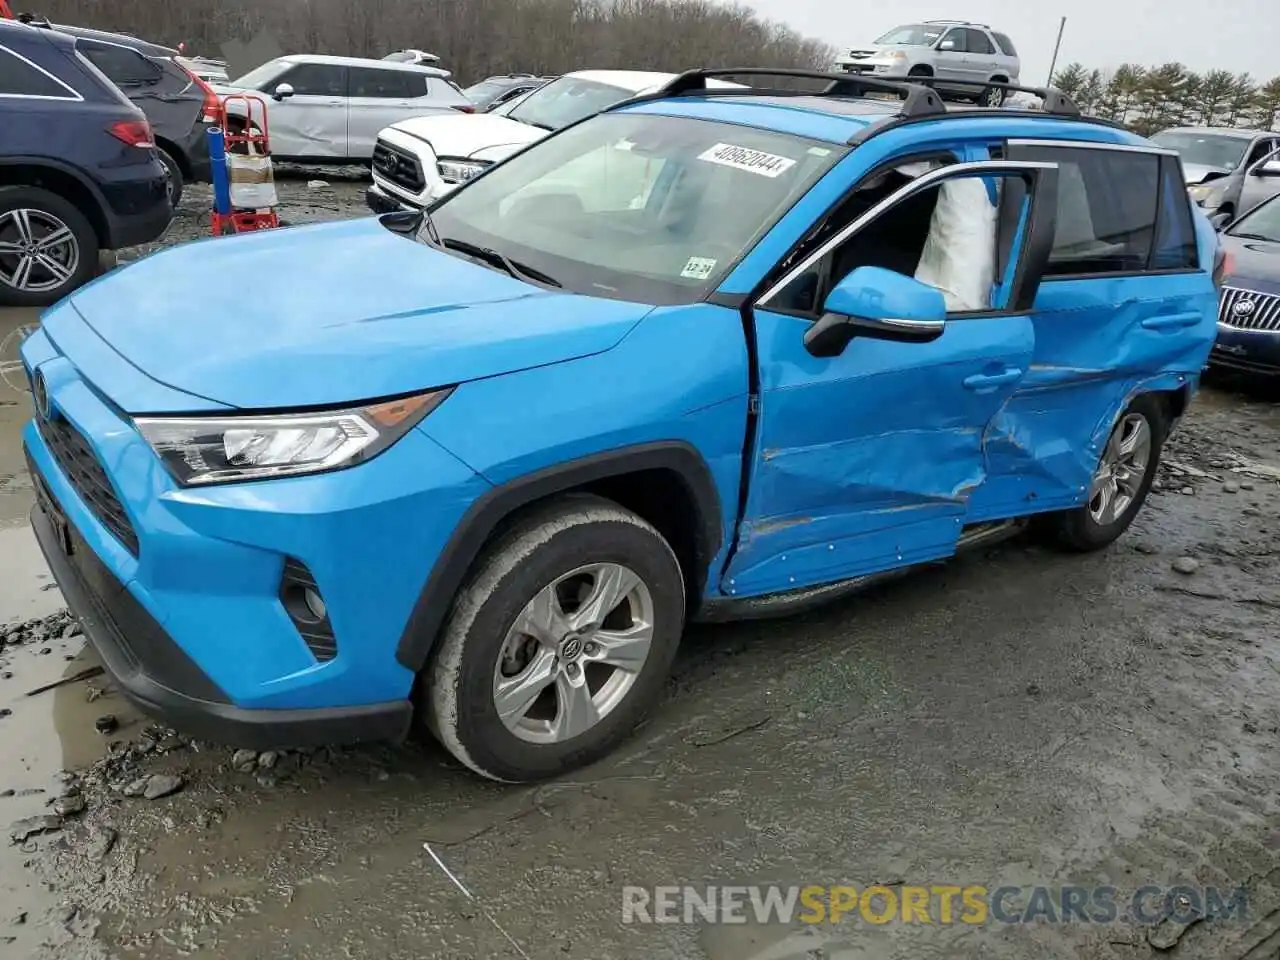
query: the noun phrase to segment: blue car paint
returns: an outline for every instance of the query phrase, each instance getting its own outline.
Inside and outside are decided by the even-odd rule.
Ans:
[[[1200,310],[1213,326],[1212,291],[1203,272],[1149,300],[1141,279],[1043,285],[1032,314],[956,320],[931,344],[900,344],[862,339],[841,357],[818,361],[801,348],[805,321],[757,309],[753,326],[761,392],[758,436],[747,438],[751,356],[740,311],[715,302],[660,308],[547,291],[394,236],[370,219],[187,245],[149,258],[86,288],[46,316],[47,330],[25,341],[24,362],[45,376],[52,402],[88,437],[143,540],[136,560],[89,514],[32,425],[23,434],[37,467],[94,552],[238,706],[317,709],[407,698],[414,678],[394,654],[416,598],[464,512],[494,486],[591,454],[652,441],[684,440],[706,460],[718,492],[723,545],[708,567],[706,594],[760,595],[949,555],[966,523],[1081,503],[1092,460],[1125,401],[1141,390],[1192,387],[1210,347],[1200,324],[1149,330],[1143,321]],[[347,404],[459,382],[453,395],[397,444],[360,467],[306,477],[180,490],[122,413]],[[1125,132],[1044,118],[954,115],[888,130],[848,153],[735,265],[718,290],[726,297],[749,292],[853,182],[889,158],[945,150],[976,160],[990,142],[1019,137],[1141,143]],[[643,103],[623,109],[768,125],[839,144],[880,118],[878,105],[855,117],[724,97]],[[285,556],[305,561],[325,594],[340,642],[336,660],[318,664],[297,636],[276,595]],[[195,301],[185,294],[211,276],[248,278]],[[1213,230],[1200,214],[1195,221],[1202,265],[1212,261]],[[1071,339],[1061,321],[1084,322],[1097,334]],[[745,455],[750,479],[744,516],[738,513]],[[1112,331],[1117,304],[1130,340]]]
[[[610,349],[650,310],[650,306],[549,291],[497,273],[491,268],[414,243],[385,229],[375,217],[253,234],[221,246],[213,239],[186,244],[131,265],[108,283],[94,284],[71,297],[71,304],[97,333],[146,374],[172,388],[240,409],[262,409],[332,405],[403,394],[563,361]],[[190,296],[196,277],[208,275],[211,256],[219,261],[220,288]],[[146,410],[126,394],[118,400],[130,413]]]

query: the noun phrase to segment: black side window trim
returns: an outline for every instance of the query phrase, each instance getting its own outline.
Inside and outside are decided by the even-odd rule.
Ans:
[[[55,94],[17,93],[8,93],[0,92],[0,99],[21,99],[84,102],[84,96],[77,90],[64,80],[13,48],[0,44],[0,56],[9,56],[18,64],[39,75],[42,79],[51,83],[64,93]]]

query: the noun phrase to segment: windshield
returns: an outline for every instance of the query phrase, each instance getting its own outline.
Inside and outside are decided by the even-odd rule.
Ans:
[[[936,42],[943,31],[941,26],[922,24],[915,24],[898,27],[879,38],[875,43],[885,45],[931,46]]]
[[[494,250],[578,293],[657,304],[694,302],[707,294],[747,250],[845,153],[846,148],[779,133],[707,121],[629,113],[600,114],[509,159],[438,202],[431,215],[439,239]]]
[[[1235,169],[1240,163],[1250,142],[1247,138],[1186,132],[1161,132],[1152,138],[1155,143],[1177,151],[1185,164],[1213,167],[1230,171]]]
[[[1280,243],[1280,203],[1273,197],[1243,216],[1227,232],[1228,236],[1257,239]]]
[[[272,79],[281,74],[287,65],[284,61],[277,59],[263,64],[231,82],[231,86],[248,89],[261,89],[265,83],[269,83]]]
[[[633,91],[610,85],[578,78],[565,77],[548,84],[524,99],[508,116],[512,119],[548,130],[558,130],[634,95]]]

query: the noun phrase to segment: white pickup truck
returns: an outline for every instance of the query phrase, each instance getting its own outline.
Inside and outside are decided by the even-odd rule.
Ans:
[[[674,78],[674,74],[636,71],[592,70],[569,73],[489,113],[424,116],[400,121],[380,131],[373,152],[373,183],[366,195],[368,206],[377,213],[418,209],[534,141],[630,97],[658,89]],[[710,86],[737,87],[742,85],[712,80]]]

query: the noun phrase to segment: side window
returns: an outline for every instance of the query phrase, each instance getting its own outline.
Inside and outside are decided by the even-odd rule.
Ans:
[[[992,35],[1000,46],[1002,52],[1007,56],[1016,57],[1017,53],[1016,49],[1010,38],[1006,34],[999,32],[993,32]]]
[[[940,42],[938,50],[951,53],[962,53],[967,52],[966,35],[966,30],[963,28],[952,28],[943,38]]]
[[[1004,309],[1011,291],[1011,280],[1018,261],[1013,240],[1024,218],[1029,198],[1020,177],[958,176],[907,195],[817,261],[768,302],[767,308],[816,316],[832,287],[859,267],[876,266],[913,278],[942,290],[952,312]],[[784,271],[927,171],[956,161],[950,156],[903,163],[873,174],[839,203],[794,257],[780,268]]]
[[[992,55],[997,51],[984,31],[973,29],[965,30],[967,42],[967,52],[977,54]]]
[[[9,97],[37,97],[75,99],[78,94],[32,63],[4,48],[0,48],[0,96]]]
[[[342,97],[346,95],[345,68],[326,64],[298,64],[279,77],[269,82],[268,93],[281,83],[287,83],[291,85],[296,96],[311,96]]]
[[[1196,269],[1199,265],[1199,258],[1190,206],[1191,202],[1185,191],[1183,174],[1177,157],[1163,155],[1160,159],[1160,207],[1155,248],[1151,262],[1152,270],[1179,269]]]
[[[396,71],[365,68],[350,68],[350,97],[393,99],[415,98],[425,96],[426,92],[426,79],[424,75],[407,71]]]
[[[1054,243],[1045,272],[1045,278],[1146,271],[1155,236],[1160,178],[1160,154],[1127,150],[1021,145],[1010,151],[1012,159],[1051,161],[1059,164],[1058,205]]]
[[[1275,147],[1275,141],[1265,138],[1257,141],[1251,150],[1246,161],[1246,170],[1253,165],[1263,159],[1272,152]]]
[[[157,82],[161,76],[161,69],[136,51],[123,47],[82,41],[76,44],[81,53],[109,79],[119,87],[133,87]]]

